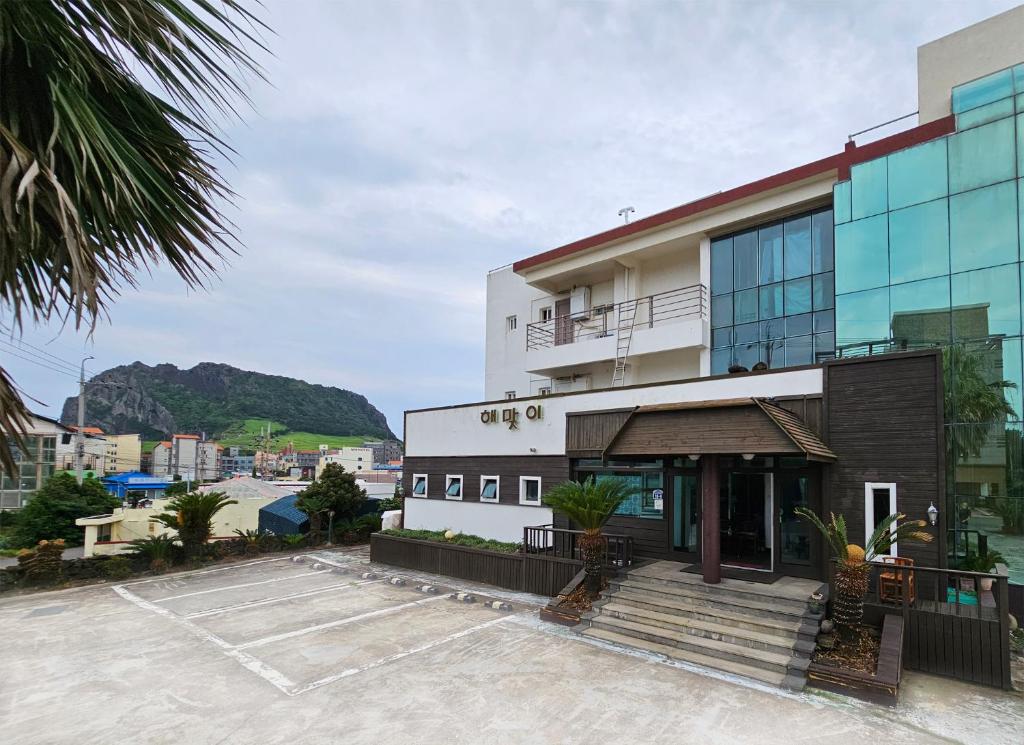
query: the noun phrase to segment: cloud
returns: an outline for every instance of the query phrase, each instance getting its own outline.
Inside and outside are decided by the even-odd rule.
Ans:
[[[122,293],[91,341],[67,331],[52,348],[71,360],[91,352],[96,370],[136,360],[189,366],[205,359],[365,392],[399,431],[403,409],[481,399],[483,386],[483,319],[486,270],[614,226],[619,208],[629,203],[642,216],[837,152],[849,133],[915,110],[917,45],[1013,6],[1013,2],[928,3],[581,2],[358,2],[269,0],[263,13],[274,33],[266,39],[274,54],[265,60],[270,85],[253,84],[254,111],[224,132],[239,154],[224,171],[240,198],[230,211],[244,247],[205,292],[190,293],[164,268]],[[56,408],[75,389],[74,378],[4,358],[25,388]],[[29,330],[27,340],[43,345],[56,330]]]

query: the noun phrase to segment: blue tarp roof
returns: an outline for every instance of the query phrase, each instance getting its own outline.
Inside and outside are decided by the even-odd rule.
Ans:
[[[295,507],[295,503],[298,498],[298,494],[292,494],[280,498],[259,509],[259,520],[258,529],[262,532],[270,532],[276,535],[287,535],[307,532],[309,527],[309,520],[307,515]]]

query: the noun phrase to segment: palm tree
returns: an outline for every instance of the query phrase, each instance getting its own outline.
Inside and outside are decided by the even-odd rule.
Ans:
[[[830,520],[827,525],[815,514],[806,508],[798,507],[793,512],[814,525],[827,541],[836,565],[835,578],[834,619],[838,628],[842,629],[848,639],[851,630],[862,622],[864,600],[868,591],[869,572],[872,561],[886,554],[894,543],[911,541],[930,542],[933,536],[922,530],[927,524],[924,520],[905,521],[905,514],[892,514],[882,520],[869,538],[865,547],[849,543],[846,522],[842,515],[830,514]]]
[[[568,517],[576,528],[583,531],[578,543],[584,564],[585,578],[584,587],[589,597],[596,597],[601,587],[601,575],[605,545],[602,528],[621,504],[636,493],[636,488],[624,481],[616,478],[605,478],[598,480],[591,477],[584,482],[566,481],[553,487],[543,498],[543,502],[553,510]]]
[[[223,492],[193,492],[178,496],[169,501],[166,507],[167,511],[149,519],[177,531],[187,557],[193,558],[199,555],[212,533],[212,519],[223,508],[232,504],[237,504],[237,500],[229,499]]]
[[[169,535],[155,535],[131,541],[128,546],[128,552],[148,560],[149,568],[156,573],[162,573],[173,561],[174,553],[178,548],[177,539]]]
[[[264,26],[237,0],[185,3],[174,0],[36,0],[0,3],[0,223],[0,311],[11,319],[7,334],[21,333],[24,318],[39,322],[57,319],[92,328],[122,285],[134,285],[138,274],[165,260],[190,287],[200,286],[215,270],[217,260],[236,249],[233,227],[220,211],[234,197],[214,162],[231,151],[218,135],[215,119],[234,115],[237,104],[248,102],[243,77],[262,74],[246,46],[264,49],[257,36]],[[30,416],[13,379],[0,367],[0,430],[22,446]],[[15,460],[7,437],[0,437],[0,465],[13,471]]]

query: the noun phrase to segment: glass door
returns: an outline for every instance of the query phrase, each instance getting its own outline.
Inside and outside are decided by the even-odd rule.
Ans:
[[[772,473],[740,472],[728,472],[722,482],[720,497],[721,564],[736,567],[769,571],[773,568],[772,479]]]
[[[698,475],[694,474],[675,474],[673,478],[672,500],[673,526],[673,550],[692,554],[699,557],[700,513],[700,496]]]

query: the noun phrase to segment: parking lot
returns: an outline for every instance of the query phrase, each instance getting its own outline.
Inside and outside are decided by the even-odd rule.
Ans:
[[[0,729],[5,743],[219,743],[231,740],[263,743],[492,742],[582,742],[605,736],[639,742],[819,742],[839,735],[897,743],[946,742],[1017,743],[1024,724],[1024,703],[1018,695],[908,675],[901,709],[894,711],[813,694],[789,694],[689,669],[669,661],[581,640],[568,630],[538,621],[537,610],[543,599],[370,564],[363,550],[272,557],[139,581],[0,599]]]

